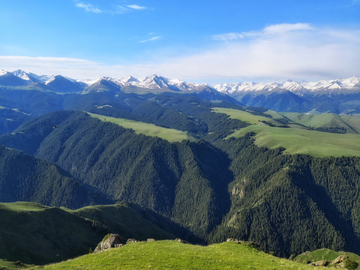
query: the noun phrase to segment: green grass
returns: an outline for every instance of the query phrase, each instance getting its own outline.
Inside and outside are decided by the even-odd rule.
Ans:
[[[160,127],[155,125],[142,122],[125,119],[121,118],[117,118],[100,115],[99,114],[87,113],[92,117],[100,119],[102,121],[110,122],[121,126],[125,128],[133,129],[136,134],[143,134],[147,136],[159,137],[166,140],[170,142],[179,142],[185,140],[191,140],[195,141],[195,138],[189,135],[185,132],[179,130]]]
[[[11,203],[0,203],[0,209],[18,212],[27,211],[42,211],[49,207],[39,204],[40,203],[24,202],[15,202]]]
[[[9,261],[0,259],[0,270],[9,270],[18,269],[22,269],[30,267],[34,267],[33,265],[29,265],[19,262],[21,261],[13,262]]]
[[[181,244],[175,241],[158,241],[154,242],[140,242],[129,244],[119,248],[115,248],[101,253],[84,255],[75,259],[60,263],[46,266],[40,269],[84,269],[88,270],[93,269],[300,269],[315,269],[315,268],[296,262],[285,259],[278,258],[259,251],[243,243],[238,244],[234,242],[223,243],[206,246],[198,246],[186,244]]]
[[[343,127],[347,129],[349,133],[360,133],[360,115],[351,116],[347,115],[327,114],[316,115],[296,113],[281,113],[281,114],[295,122],[298,123],[315,128],[320,127]]]
[[[149,221],[143,218],[142,208],[136,205],[128,204],[124,202],[120,202],[114,205],[107,205],[89,206],[75,210],[70,210],[66,208],[48,207],[36,203],[28,202],[17,202],[15,203],[0,203],[0,259],[5,260],[0,262],[0,270],[2,270],[2,265],[7,264],[12,265],[8,261],[20,261],[29,264],[34,264],[41,265],[61,261],[88,253],[90,248],[94,249],[104,236],[110,232],[117,233],[126,239],[133,238],[141,240],[145,240],[149,238],[160,239],[175,239],[175,236],[161,229]],[[166,221],[162,223],[169,228],[172,223],[166,224]],[[146,214],[151,217],[151,211]],[[154,213],[153,219],[158,218]],[[161,223],[161,219],[157,222]]]
[[[280,119],[284,118],[283,115],[277,112],[272,110],[269,110],[264,113],[268,115],[269,115],[274,119]]]
[[[214,111],[225,113],[234,118],[251,123],[252,125],[236,131],[227,137],[240,137],[249,132],[256,132],[255,144],[261,147],[273,148],[282,147],[286,149],[285,153],[294,154],[308,154],[317,157],[324,157],[333,156],[337,157],[344,156],[360,156],[360,135],[354,134],[338,134],[315,131],[307,130],[295,125],[290,125],[290,128],[271,127],[260,122],[264,119],[264,117],[233,109],[223,109],[221,108]]]
[[[260,121],[272,121],[272,119],[270,118],[265,117],[257,115],[254,115],[248,112],[234,109],[224,108],[213,108],[213,111],[219,113],[223,113],[228,115],[233,119],[238,119],[242,121],[246,122],[250,124],[259,124]]]
[[[317,157],[327,157],[332,156],[336,157],[347,156],[360,156],[360,136],[355,134],[336,134],[293,128],[285,128],[271,127],[264,125],[252,125],[243,129],[236,131],[228,137],[240,137],[249,132],[256,132],[255,140],[255,144],[261,147],[275,148],[279,147],[283,147],[286,149],[285,153],[294,154],[308,154]]]
[[[322,260],[326,260],[331,261],[337,258],[338,256],[343,255],[347,255],[351,261],[357,262],[359,265],[356,269],[360,269],[360,260],[360,256],[356,254],[348,252],[341,252],[343,251],[337,252],[333,251],[325,248],[317,250],[316,250],[312,252],[306,252],[295,257],[294,260],[295,261],[307,264],[309,262],[316,262]]]

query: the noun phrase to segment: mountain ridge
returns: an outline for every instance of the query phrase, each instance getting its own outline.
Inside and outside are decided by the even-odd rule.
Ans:
[[[327,90],[336,91],[348,89],[355,89],[360,91],[360,78],[355,76],[345,79],[322,80],[315,82],[310,82],[302,81],[298,82],[291,80],[280,82],[257,82],[245,81],[237,83],[222,83],[212,86],[206,83],[200,84],[190,82],[182,81],[178,79],[170,79],[156,74],[140,78],[139,79],[132,76],[128,76],[123,78],[102,77],[95,80],[88,79],[78,80],[59,75],[49,77],[45,75],[40,76],[32,73],[27,73],[19,69],[13,72],[9,72],[2,70],[0,73],[0,77],[9,74],[9,73],[22,79],[33,82],[41,82],[47,85],[59,76],[72,82],[73,83],[81,84],[85,88],[92,85],[100,80],[108,80],[120,86],[135,86],[140,88],[157,89],[167,88],[174,91],[181,91],[185,92],[198,91],[205,87],[216,89],[217,91],[231,95],[237,92],[262,91],[274,91],[277,89],[287,90],[297,94],[303,95],[309,92],[315,92],[323,90]]]

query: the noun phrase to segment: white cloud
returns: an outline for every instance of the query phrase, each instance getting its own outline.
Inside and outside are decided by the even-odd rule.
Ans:
[[[162,38],[159,36],[155,36],[157,37],[153,37],[149,39],[145,40],[139,41],[139,43],[144,43],[145,42],[152,41]]]
[[[249,38],[260,37],[265,35],[269,35],[284,34],[289,32],[305,30],[311,30],[315,29],[308,24],[302,23],[292,24],[288,24],[284,23],[286,24],[281,24],[271,25],[266,27],[261,31],[242,32],[240,33],[229,33],[217,35],[214,35],[213,38],[214,40],[223,41],[231,41],[240,39]]]
[[[141,6],[135,4],[129,5],[120,5],[114,6],[110,9],[100,9],[95,7],[91,4],[86,4],[77,0],[73,0],[75,4],[76,7],[85,9],[86,11],[95,13],[114,14],[122,14],[128,12],[132,10],[142,10],[147,9],[147,7]]]
[[[309,25],[297,26],[268,26],[261,31],[255,32],[246,38],[228,39],[216,43],[216,47],[194,54],[173,58],[167,58],[160,53],[153,53],[151,58],[156,60],[143,59],[149,64],[140,63],[129,65],[118,65],[112,66],[80,59],[58,58],[0,56],[1,69],[12,71],[19,68],[29,72],[48,75],[59,74],[74,78],[97,78],[102,76],[123,77],[130,75],[141,77],[156,73],[166,77],[187,80],[205,81],[250,80],[281,80],[285,79],[304,80],[311,80],[345,78],[356,76],[360,77],[360,31],[351,29],[314,28]]]
[[[147,7],[139,6],[135,4],[131,5],[127,5],[125,6],[132,9],[141,10],[147,9]]]
[[[103,12],[100,9],[96,8],[91,4],[85,4],[81,2],[76,2],[76,7],[83,8],[87,11],[90,12],[99,13]]]

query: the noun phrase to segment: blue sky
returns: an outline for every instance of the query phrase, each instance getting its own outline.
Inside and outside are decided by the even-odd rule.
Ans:
[[[123,77],[130,75],[140,77],[158,74],[167,77],[196,82],[206,82],[213,84],[222,82],[286,80],[311,80],[345,78],[353,76],[360,76],[360,0],[301,0],[279,0],[267,1],[259,0],[203,1],[173,0],[169,1],[123,0],[63,0],[59,1],[39,0],[1,0],[0,5],[0,69],[11,71],[19,68],[32,73],[51,75],[62,74],[76,79],[97,78],[102,76]]]

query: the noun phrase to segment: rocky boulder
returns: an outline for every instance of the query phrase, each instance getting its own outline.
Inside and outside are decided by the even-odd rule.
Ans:
[[[125,244],[125,242],[123,238],[120,235],[116,234],[107,234],[103,239],[97,246],[94,251],[94,253],[97,253],[111,248],[118,247],[119,247]]]

